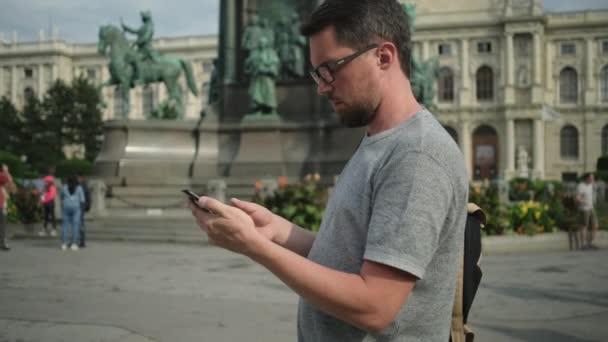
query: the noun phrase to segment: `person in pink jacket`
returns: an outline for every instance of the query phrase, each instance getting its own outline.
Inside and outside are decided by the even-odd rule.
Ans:
[[[41,199],[43,204],[44,212],[44,225],[43,223],[44,230],[39,233],[43,236],[48,233],[47,226],[50,221],[52,228],[49,235],[53,236],[57,236],[56,229],[55,206],[55,200],[57,193],[54,176],[48,175],[43,178],[45,188]]]

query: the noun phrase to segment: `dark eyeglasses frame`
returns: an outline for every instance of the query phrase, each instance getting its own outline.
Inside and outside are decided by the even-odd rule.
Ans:
[[[344,66],[352,61],[356,58],[365,53],[375,48],[379,48],[379,44],[372,44],[354,53],[336,61],[332,62],[326,62],[321,64],[316,68],[310,72],[310,74],[314,81],[319,85],[322,81],[329,84],[335,81],[334,73],[340,68]],[[324,68],[327,70],[327,74],[332,78],[327,80],[320,71]]]

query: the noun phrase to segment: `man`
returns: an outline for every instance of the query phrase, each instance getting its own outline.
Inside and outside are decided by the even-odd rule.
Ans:
[[[6,205],[8,194],[15,191],[15,185],[14,183],[8,167],[6,164],[2,164],[0,171],[0,250],[5,251],[11,250],[7,243],[6,230],[6,217],[5,219],[7,205]]]
[[[79,236],[79,247],[82,248],[86,247],[86,238],[85,233],[86,235],[85,222],[85,213],[89,211],[91,206],[91,202],[90,191],[86,179],[82,173],[78,173],[77,176],[78,183],[81,187],[83,191],[85,201],[81,205],[80,217]]]
[[[154,33],[154,26],[152,20],[150,11],[142,11],[140,13],[143,25],[138,29],[132,28],[124,24],[121,18],[121,25],[124,31],[137,35],[135,45],[140,56],[145,60],[154,61],[155,59],[154,53],[152,47],[152,41]],[[145,80],[143,78],[143,73],[141,69],[142,65],[142,61],[136,57],[133,61],[134,71],[133,81],[134,85],[143,84]]]
[[[368,126],[367,134],[338,179],[329,199],[320,230],[316,235],[293,224],[258,205],[232,198],[230,206],[204,196],[192,210],[199,225],[214,244],[249,257],[267,268],[301,296],[298,317],[298,341],[448,341],[457,272],[462,252],[468,190],[468,181],[461,152],[453,140],[431,114],[416,102],[409,83],[411,46],[407,17],[396,0],[327,0],[314,11],[301,31],[310,39],[310,54],[319,93],[328,97],[342,122],[349,127]]]
[[[598,221],[594,206],[595,202],[594,189],[594,176],[590,173],[583,174],[583,180],[577,187],[577,195],[576,197],[578,205],[579,215],[579,233],[582,249],[589,249],[594,250],[598,248],[593,243],[598,227]]]

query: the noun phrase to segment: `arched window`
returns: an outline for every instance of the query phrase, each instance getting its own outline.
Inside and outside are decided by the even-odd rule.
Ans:
[[[603,102],[608,102],[608,64],[601,69],[599,77],[600,83],[600,101]]]
[[[578,87],[577,74],[576,70],[570,67],[565,67],[560,73],[560,102],[565,104],[570,103],[577,104],[578,96]]]
[[[143,89],[142,96],[142,112],[144,117],[148,118],[151,114],[153,109],[154,103],[154,91],[153,87],[149,85],[145,85]]]
[[[488,101],[493,100],[494,96],[494,79],[493,72],[491,68],[487,66],[483,66],[478,69],[476,76],[476,90],[477,100],[484,101]]]
[[[30,98],[34,98],[35,96],[35,94],[32,88],[30,87],[26,87],[24,90],[24,101],[28,101]]]
[[[608,155],[608,125],[606,125],[602,130],[602,149],[601,149],[603,157]]]
[[[569,125],[562,128],[560,134],[560,153],[562,159],[578,159],[579,155],[578,131],[577,128],[571,125]]]
[[[454,74],[451,69],[447,67],[442,67],[439,72],[438,83],[438,89],[439,101],[444,102],[452,102],[454,99]]]
[[[449,126],[443,126],[444,128],[454,140],[456,143],[457,145],[458,143],[458,135],[457,131],[453,128]]]

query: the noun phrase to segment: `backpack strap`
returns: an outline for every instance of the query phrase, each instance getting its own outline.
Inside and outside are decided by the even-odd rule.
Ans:
[[[458,273],[457,274],[455,296],[452,314],[450,341],[455,342],[472,342],[474,339],[474,333],[466,324],[469,310],[479,284],[481,277],[481,271],[479,267],[479,261],[481,257],[481,230],[485,226],[487,218],[485,213],[475,203],[468,203],[467,208],[467,216],[465,228],[465,234],[464,249],[460,257]]]

